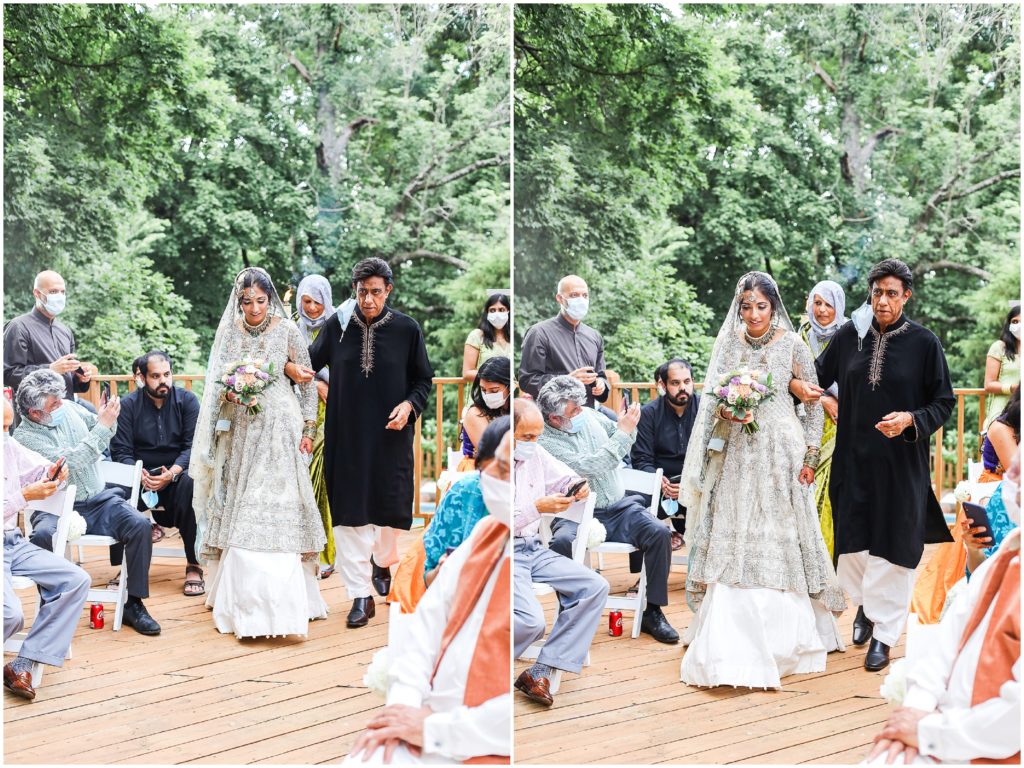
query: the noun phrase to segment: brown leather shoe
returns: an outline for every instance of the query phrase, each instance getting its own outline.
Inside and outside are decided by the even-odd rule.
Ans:
[[[35,698],[36,693],[32,685],[31,673],[28,671],[18,673],[13,670],[10,663],[3,666],[3,686],[17,696],[30,700]]]
[[[551,706],[553,703],[553,698],[549,690],[550,684],[548,679],[544,677],[534,679],[528,668],[520,674],[515,683],[515,688],[521,691],[530,699],[545,706]]]

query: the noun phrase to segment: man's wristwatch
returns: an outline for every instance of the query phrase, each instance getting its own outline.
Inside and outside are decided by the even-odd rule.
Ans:
[[[172,475],[171,483],[177,483],[179,478],[182,473],[183,472],[173,473],[172,471],[171,475]]]

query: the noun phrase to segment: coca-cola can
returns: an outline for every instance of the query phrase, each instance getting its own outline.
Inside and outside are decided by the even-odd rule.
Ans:
[[[99,629],[104,627],[104,609],[102,603],[96,603],[91,605],[90,610],[90,627],[94,629]]]
[[[617,610],[609,611],[609,635],[616,637],[621,636],[623,629],[622,612]]]

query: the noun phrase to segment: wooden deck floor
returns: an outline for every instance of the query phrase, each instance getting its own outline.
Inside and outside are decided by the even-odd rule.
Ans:
[[[201,763],[338,763],[383,699],[362,686],[362,676],[375,650],[386,644],[388,611],[381,602],[370,626],[352,631],[343,624],[350,605],[338,574],[320,583],[331,614],[325,621],[311,622],[309,638],[242,640],[216,632],[203,598],[187,598],[181,592],[184,560],[154,559],[151,571],[151,598],[145,602],[164,630],[159,637],[143,637],[128,627],[113,633],[109,606],[104,630],[91,630],[85,610],[72,647],[74,657],[61,669],[47,668],[35,701],[28,702],[4,693],[4,762],[20,764]],[[105,583],[115,572],[96,550],[84,563],[95,583]],[[29,616],[34,611],[26,591],[23,603]],[[420,532],[403,535],[402,546]]]
[[[565,674],[554,704],[549,710],[515,694],[515,762],[527,764],[653,764],[657,763],[712,764],[738,763],[789,764],[807,763],[854,764],[861,760],[891,709],[877,693],[887,671],[871,674],[862,668],[864,649],[848,645],[846,652],[829,654],[825,672],[786,677],[781,692],[730,688],[696,689],[678,681],[683,647],[663,645],[642,633],[637,640],[630,639],[631,617],[625,613],[623,637],[608,636],[606,612],[591,648],[591,664],[579,675]],[[680,633],[693,617],[683,598],[684,569],[678,565],[672,567],[667,617]],[[613,592],[622,592],[636,580],[627,571],[625,558],[605,556],[605,572]],[[849,609],[839,621],[844,640],[848,644],[854,612]],[[553,617],[554,597],[543,600],[550,625]],[[893,651],[892,659],[903,656],[905,636]],[[529,664],[516,662],[516,674]]]

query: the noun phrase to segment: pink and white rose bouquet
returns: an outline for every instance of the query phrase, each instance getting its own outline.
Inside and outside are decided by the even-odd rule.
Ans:
[[[755,412],[758,406],[773,396],[772,381],[772,374],[747,368],[742,368],[725,373],[711,393],[716,399],[735,419],[742,420],[749,413]],[[743,431],[748,434],[756,433],[760,428],[755,420],[743,425]]]
[[[261,412],[262,408],[258,401],[258,397],[270,384],[277,376],[274,364],[259,358],[234,361],[229,364],[221,378],[219,383],[228,390],[234,392],[251,417]]]

